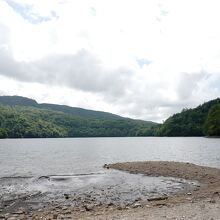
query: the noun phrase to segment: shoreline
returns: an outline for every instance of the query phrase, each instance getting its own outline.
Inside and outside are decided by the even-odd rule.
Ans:
[[[151,220],[162,219],[219,219],[220,213],[220,169],[195,165],[190,163],[156,161],[155,161],[150,161],[146,162],[130,162],[105,165],[104,167],[108,169],[114,169],[127,172],[134,174],[140,174],[157,177],[161,176],[178,178],[187,180],[198,181],[201,185],[191,190],[178,193],[168,196],[156,198],[143,204],[142,201],[137,201],[133,206],[121,207],[114,206],[110,204],[108,205],[94,206],[91,204],[82,208],[78,208],[71,206],[46,207],[28,214],[21,209],[13,213],[6,216],[2,216],[2,219],[7,219],[11,220],[20,219],[98,219],[125,219],[129,220],[138,219],[153,219]]]
[[[142,174],[148,176],[152,176],[156,177],[160,176],[177,178],[194,181],[198,181],[201,185],[197,188],[190,192],[185,193],[194,196],[196,198],[201,198],[212,195],[213,193],[216,195],[220,195],[220,169],[211,167],[201,166],[190,163],[179,162],[157,161],[148,161],[146,162],[133,162],[117,163],[108,165],[109,168],[123,171],[128,172],[134,174]],[[184,193],[178,193],[173,196],[169,198],[175,197],[173,198],[181,197],[181,196],[185,197]]]

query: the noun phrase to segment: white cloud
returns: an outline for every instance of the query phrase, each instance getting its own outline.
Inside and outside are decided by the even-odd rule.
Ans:
[[[50,0],[8,0],[0,2],[0,73],[4,79],[0,81],[2,94],[11,94],[15,93],[32,97],[42,101],[61,103],[65,100],[67,104],[109,111],[127,116],[160,121],[168,116],[184,107],[193,107],[200,103],[220,95],[220,41],[218,0],[200,0],[191,1],[169,0],[163,1],[159,0],[139,1],[130,0],[126,1],[118,0],[107,1],[91,0],[85,0],[81,1],[71,0],[54,1]],[[75,93],[77,97],[73,103],[72,98]],[[18,88],[14,86],[16,84],[22,85]],[[30,92],[33,85],[35,90]]]

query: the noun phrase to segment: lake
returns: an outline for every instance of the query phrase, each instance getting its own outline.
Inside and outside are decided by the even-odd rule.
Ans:
[[[143,198],[154,195],[168,194],[188,187],[192,187],[198,183],[170,178],[162,178],[145,177],[141,175],[134,175],[117,171],[103,169],[104,164],[129,161],[161,160],[166,161],[172,161],[191,162],[196,164],[220,168],[220,139],[196,137],[185,138],[181,137],[170,138],[166,137],[127,137],[125,138],[76,138],[54,139],[6,139],[0,140],[0,194],[1,198],[0,205],[13,198],[16,199],[26,196],[38,194],[40,191],[41,197],[32,197],[31,203],[34,199],[36,203],[41,204],[52,200],[56,202],[67,202],[63,195],[66,194],[74,195],[74,201],[78,198],[86,198],[90,193],[94,199],[105,203],[114,202],[122,203],[125,202],[132,202],[138,198]]]
[[[110,163],[128,161],[159,160],[192,162],[198,164],[216,167],[220,167],[220,139],[201,138],[194,137],[190,138],[144,137],[129,137],[125,138],[77,138],[55,139],[6,139],[0,140],[0,176],[29,175],[76,174],[98,172],[102,170],[102,166],[106,163]]]

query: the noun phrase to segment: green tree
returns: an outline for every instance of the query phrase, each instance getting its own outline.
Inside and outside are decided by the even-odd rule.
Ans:
[[[7,138],[7,132],[4,128],[0,128],[0,138],[2,139],[3,138]]]
[[[216,104],[218,105],[214,105],[210,110],[208,114],[208,116],[204,125],[204,133],[208,136],[220,136],[220,104]]]

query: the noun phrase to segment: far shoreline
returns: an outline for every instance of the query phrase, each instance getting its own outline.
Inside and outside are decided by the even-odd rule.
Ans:
[[[98,138],[199,138],[216,139],[220,139],[220,136],[90,136],[86,137],[82,136],[83,137],[23,137],[15,138],[17,137],[7,138],[0,138],[0,140],[10,140],[17,139],[21,140],[30,139],[34,140],[37,139],[75,139],[79,138],[77,139]]]

